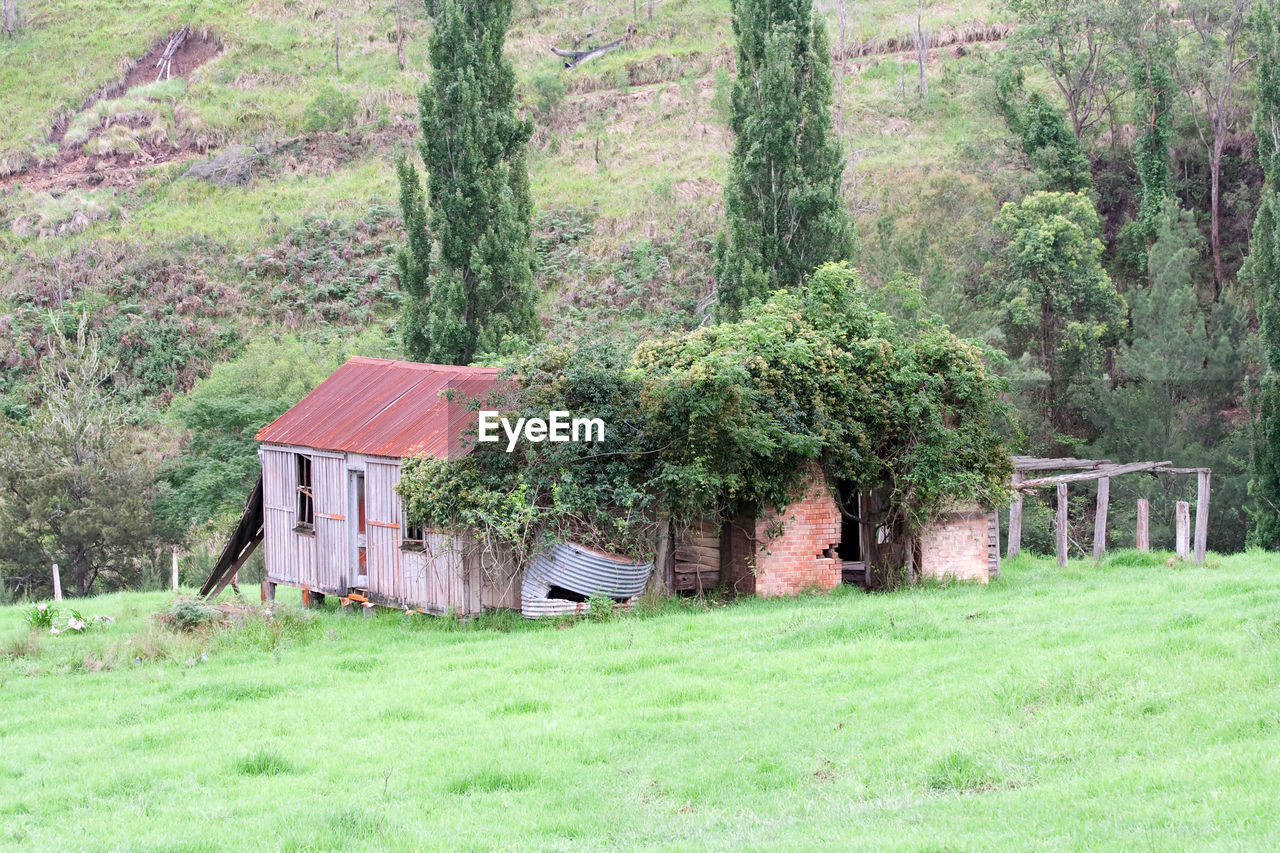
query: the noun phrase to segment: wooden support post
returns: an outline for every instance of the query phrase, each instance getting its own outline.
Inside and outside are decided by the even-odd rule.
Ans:
[[[1109,477],[1101,477],[1098,482],[1097,499],[1095,517],[1093,545],[1093,561],[1099,561],[1105,553],[1106,547],[1107,523],[1109,496]]]
[[[1150,551],[1149,538],[1149,503],[1147,499],[1141,497],[1137,502],[1136,549],[1140,552],[1146,552]]]
[[[1008,532],[1006,552],[1006,556],[1010,558],[1015,557],[1020,553],[1020,541],[1022,525],[1023,507],[1023,496],[1020,491],[1016,491],[1014,500],[1010,506],[1009,513]],[[1013,475],[1013,483],[1015,487],[1023,480],[1022,472],[1016,470]]]
[[[1178,501],[1176,505],[1175,522],[1175,531],[1176,553],[1179,559],[1186,560],[1190,558],[1190,526],[1189,503],[1185,501]]]
[[[57,564],[53,562],[52,567],[53,597],[54,602],[61,602],[63,599],[59,568]]]
[[[179,587],[179,573],[178,558],[176,550],[172,551],[171,572],[171,587],[172,591],[177,592]]]
[[[276,583],[264,579],[262,582],[261,593],[261,600],[263,604],[274,603],[276,592]]]
[[[1068,558],[1068,543],[1067,539],[1068,525],[1068,487],[1066,483],[1058,483],[1057,488],[1057,508],[1056,529],[1057,561],[1058,567],[1066,567]]]
[[[1204,562],[1207,548],[1207,533],[1210,492],[1210,471],[1206,469],[1198,472],[1198,483],[1195,520],[1194,551],[1194,561],[1199,564]]]

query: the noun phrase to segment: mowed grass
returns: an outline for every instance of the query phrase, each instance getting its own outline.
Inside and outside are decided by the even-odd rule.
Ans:
[[[29,656],[5,659],[0,672],[0,843],[28,849],[757,849],[1275,849],[1280,843],[1274,808],[1280,793],[1280,559],[1257,553],[1211,560],[1207,567],[1168,564],[1166,555],[1120,554],[1097,567],[1082,561],[1060,571],[1046,561],[1013,560],[990,588],[951,585],[870,596],[855,592],[718,606],[666,604],[649,613],[555,626],[498,615],[467,625],[385,611],[370,620],[326,611],[306,620],[287,608],[274,626],[259,619],[211,638],[165,639],[146,616],[167,603],[166,594],[112,596],[84,603],[83,611],[120,617],[93,637],[48,637]],[[18,607],[0,609],[0,633],[10,654],[27,644]],[[138,664],[122,649],[133,643],[155,653]],[[90,672],[104,656],[115,667]]]

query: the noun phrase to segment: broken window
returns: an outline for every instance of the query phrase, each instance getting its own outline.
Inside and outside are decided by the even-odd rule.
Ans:
[[[310,456],[302,454],[296,454],[298,484],[297,489],[296,522],[300,526],[314,527],[314,499],[312,481],[312,460]]]
[[[416,549],[421,549],[425,547],[425,529],[423,525],[409,522],[405,515],[402,528],[404,532],[402,539],[402,547],[406,547]]]

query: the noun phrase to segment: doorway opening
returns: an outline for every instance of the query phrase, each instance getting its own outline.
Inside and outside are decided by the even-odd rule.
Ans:
[[[841,481],[837,487],[838,492],[837,496],[841,509],[841,529],[840,541],[836,549],[836,555],[841,562],[841,577],[843,583],[867,586],[867,567],[866,550],[864,546],[864,535],[867,528],[863,520],[863,497],[856,485],[847,481]]]

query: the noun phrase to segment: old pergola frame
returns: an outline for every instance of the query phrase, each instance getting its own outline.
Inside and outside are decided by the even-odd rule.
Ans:
[[[1069,482],[1098,480],[1097,504],[1094,522],[1093,559],[1098,560],[1105,554],[1110,478],[1129,473],[1171,474],[1197,474],[1198,483],[1194,529],[1194,553],[1190,545],[1190,515],[1188,501],[1177,501],[1175,516],[1176,550],[1179,557],[1203,564],[1206,551],[1211,468],[1174,468],[1170,461],[1117,464],[1110,461],[1069,458],[1043,458],[1015,456],[1012,485],[1018,494],[1010,507],[1006,556],[1012,557],[1020,553],[1023,501],[1023,493],[1051,486],[1056,486],[1057,504],[1055,531],[1058,566],[1065,566],[1067,561],[1067,500]],[[1149,552],[1149,506],[1146,498],[1137,500],[1136,549]],[[1031,477],[1027,474],[1071,470],[1075,473]]]

